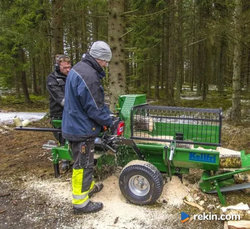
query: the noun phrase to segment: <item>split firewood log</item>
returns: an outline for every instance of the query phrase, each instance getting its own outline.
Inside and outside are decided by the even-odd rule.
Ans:
[[[245,183],[249,183],[250,181],[250,174],[244,173],[238,173],[240,174],[235,174],[234,177],[235,182],[238,184]]]
[[[134,129],[137,131],[147,131],[152,132],[154,127],[154,125],[153,118],[139,115],[134,115],[133,117],[133,121]]]
[[[241,220],[250,220],[250,209],[248,205],[249,204],[238,203],[240,204],[224,207],[223,207],[219,210],[221,210],[221,214],[230,215],[239,215]]]
[[[215,150],[219,151],[220,155],[220,167],[223,168],[240,168],[241,166],[241,155],[240,151],[237,151],[221,147],[217,147],[217,149]]]
[[[248,220],[243,220],[239,221],[228,221],[227,224],[227,228],[230,229],[250,229],[250,221]]]

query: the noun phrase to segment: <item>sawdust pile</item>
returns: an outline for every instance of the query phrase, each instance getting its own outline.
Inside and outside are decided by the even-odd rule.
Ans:
[[[167,203],[173,206],[178,207],[183,204],[183,199],[187,196],[188,196],[190,191],[189,188],[185,186],[177,176],[173,176],[171,181],[167,182],[164,187],[163,192],[160,198],[161,199],[163,199],[167,201]]]
[[[26,183],[27,189],[31,189],[47,196],[50,201],[56,203],[62,203],[71,202],[71,185],[70,181],[59,181],[61,180],[55,178],[47,180],[41,180],[35,177],[32,178]]]
[[[80,216],[75,216],[74,225],[71,225],[72,228],[84,228],[93,228],[100,229],[113,227],[120,228],[141,228],[152,225],[156,217],[158,222],[162,225],[168,225],[176,221],[177,217],[176,215],[170,213],[171,209],[170,205],[178,206],[182,204],[182,200],[188,193],[184,186],[177,177],[173,177],[173,180],[165,185],[162,195],[155,205],[151,206],[139,206],[128,203],[121,193],[119,187],[117,175],[112,175],[103,181],[104,187],[101,192],[92,197],[93,201],[101,201],[104,205],[103,210],[98,213]],[[55,178],[47,180],[43,180],[33,177],[26,182],[25,185],[27,190],[38,192],[42,194],[48,198],[52,205],[68,205],[67,210],[71,212],[71,183],[70,179],[63,181]],[[168,204],[162,204],[163,199],[167,200]],[[156,224],[154,228],[158,228]]]

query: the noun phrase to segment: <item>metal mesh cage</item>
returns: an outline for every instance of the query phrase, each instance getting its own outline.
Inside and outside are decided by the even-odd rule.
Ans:
[[[175,107],[159,106],[143,105],[133,107],[131,114],[131,138],[138,139],[156,141],[170,142],[174,140],[179,143],[206,145],[212,145],[216,146],[221,144],[221,139],[222,109],[209,109],[193,108]]]

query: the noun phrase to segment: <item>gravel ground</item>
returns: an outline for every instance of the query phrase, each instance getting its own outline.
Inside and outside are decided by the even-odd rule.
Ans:
[[[38,132],[24,132],[11,130],[11,127],[2,127],[0,133],[0,141],[1,147],[0,156],[1,160],[0,175],[0,229],[41,228],[78,228],[101,229],[116,228],[135,229],[140,228],[147,229],[158,228],[223,228],[223,221],[190,221],[183,224],[180,219],[180,213],[183,211],[191,215],[200,213],[199,209],[182,203],[184,198],[203,205],[205,211],[217,212],[219,204],[217,196],[204,194],[198,188],[198,183],[201,171],[191,171],[191,175],[185,175],[183,184],[176,176],[171,182],[165,179],[166,183],[164,187],[163,192],[157,203],[151,206],[138,206],[128,203],[119,190],[118,179],[119,174],[115,173],[103,180],[104,188],[101,192],[92,197],[94,201],[101,201],[104,205],[104,209],[98,213],[76,216],[72,214],[71,197],[71,171],[62,174],[60,178],[54,178],[50,152],[41,148],[50,139],[54,139],[52,133]],[[236,195],[232,194],[227,195],[227,201],[235,204],[241,202],[250,203],[250,195],[238,191]]]

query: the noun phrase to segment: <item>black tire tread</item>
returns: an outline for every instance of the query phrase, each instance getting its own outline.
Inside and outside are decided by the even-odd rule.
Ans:
[[[134,160],[127,164],[123,169],[120,175],[119,183],[122,194],[131,202],[135,204],[143,205],[148,204],[152,204],[156,202],[156,201],[160,196],[162,192],[163,188],[163,179],[161,174],[157,168],[149,162],[137,160]],[[126,176],[130,176],[129,175],[132,171],[136,171],[136,172],[145,174],[150,177],[150,178],[153,183],[153,187],[152,185],[153,190],[150,196],[150,198],[143,200],[140,199],[135,196],[131,196],[127,191],[126,186],[128,184],[124,184],[123,180],[124,180]]]

